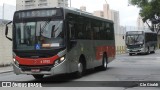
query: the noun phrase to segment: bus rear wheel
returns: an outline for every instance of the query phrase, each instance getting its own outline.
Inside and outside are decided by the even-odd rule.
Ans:
[[[152,52],[151,50],[151,53],[155,53],[155,45]]]
[[[101,70],[107,70],[108,66],[107,67],[108,61],[107,56],[105,54],[103,57],[102,63]]]
[[[148,46],[147,50],[146,55],[150,54],[150,48]]]
[[[36,79],[42,79],[44,75],[34,75],[32,76]]]

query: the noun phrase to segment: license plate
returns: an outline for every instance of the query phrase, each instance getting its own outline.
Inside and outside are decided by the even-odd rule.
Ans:
[[[31,69],[31,72],[40,72],[40,69]]]
[[[138,50],[133,50],[131,51],[136,52]]]

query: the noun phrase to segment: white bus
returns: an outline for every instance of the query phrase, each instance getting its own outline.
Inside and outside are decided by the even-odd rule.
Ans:
[[[33,75],[35,79],[39,79],[46,75],[53,75],[57,74],[66,73],[76,72],[76,76],[82,76],[86,69],[93,68],[99,66],[101,66],[103,70],[107,70],[107,64],[112,61],[115,57],[115,41],[114,34],[113,21],[93,16],[85,12],[70,9],[66,8],[43,8],[39,9],[36,9],[16,11],[14,15],[13,22],[13,30],[12,39],[7,36],[8,31],[6,26],[6,36],[8,39],[13,41],[13,65],[15,74],[26,74]]]
[[[128,52],[130,56],[134,54],[139,54],[143,53],[144,54],[155,53],[155,51],[157,44],[157,34],[154,32],[147,30],[145,31],[130,31],[126,32],[126,40],[127,52]]]

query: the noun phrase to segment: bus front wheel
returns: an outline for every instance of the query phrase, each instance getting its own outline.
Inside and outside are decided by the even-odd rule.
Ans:
[[[151,53],[155,53],[155,45],[152,52],[151,50]]]
[[[80,60],[77,66],[78,69],[76,73],[76,78],[79,78],[83,76],[85,72],[85,62],[82,60]]]
[[[129,56],[132,56],[134,54],[130,53],[129,52]]]

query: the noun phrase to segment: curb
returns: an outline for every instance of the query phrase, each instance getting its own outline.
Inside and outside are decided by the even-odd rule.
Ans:
[[[6,65],[2,64],[4,65],[0,65],[0,74],[6,73],[13,72],[13,69],[10,68],[12,68],[12,64],[4,64]],[[3,71],[3,69],[4,69],[4,70]]]
[[[9,72],[13,72],[13,70],[7,70],[9,71],[0,72],[0,74],[9,73]]]

